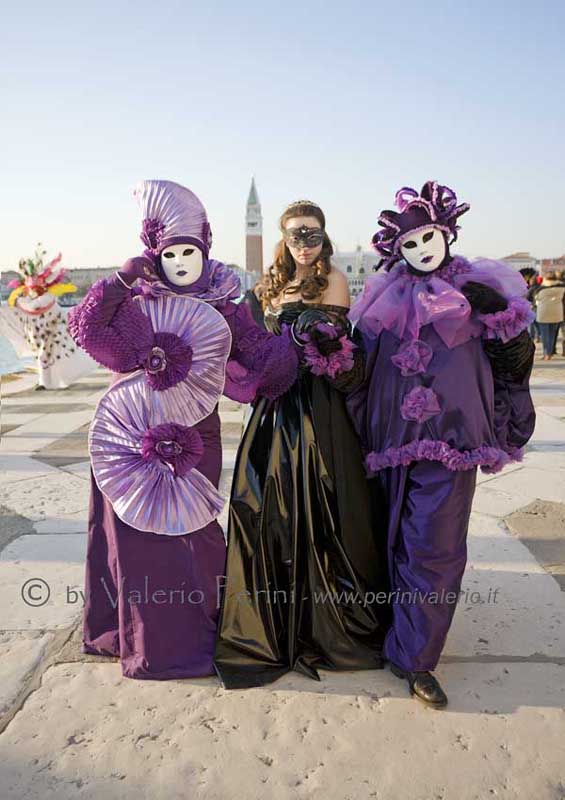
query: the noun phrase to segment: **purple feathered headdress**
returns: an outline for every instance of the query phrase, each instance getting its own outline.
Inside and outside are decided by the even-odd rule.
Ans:
[[[382,229],[377,231],[372,239],[373,246],[382,257],[379,265],[388,269],[401,258],[399,251],[402,241],[408,233],[432,226],[445,233],[450,244],[456,241],[458,228],[457,219],[471,207],[468,203],[457,204],[457,197],[453,190],[434,181],[427,181],[419,194],[414,188],[404,187],[395,194],[395,204],[399,211],[385,210],[379,216],[378,223]]]

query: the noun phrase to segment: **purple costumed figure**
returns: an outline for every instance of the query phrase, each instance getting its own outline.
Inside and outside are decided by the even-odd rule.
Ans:
[[[366,383],[349,398],[349,408],[366,452],[366,465],[370,476],[379,476],[389,502],[388,549],[394,620],[385,640],[384,653],[395,675],[408,681],[411,693],[433,706],[443,707],[448,699],[431,671],[436,667],[450,626],[466,563],[466,539],[478,465],[485,472],[497,472],[511,461],[521,460],[521,450],[533,432],[535,415],[528,387],[534,348],[526,331],[534,316],[525,296],[527,288],[522,276],[503,263],[484,259],[473,261],[450,255],[449,246],[457,239],[457,219],[470,208],[448,188],[429,180],[419,192],[405,187],[396,194],[397,211],[382,211],[373,244],[382,257],[378,274],[370,279],[350,315],[362,335],[367,352]]]
[[[298,356],[289,336],[277,337],[256,326],[247,307],[233,302],[240,294],[239,278],[222,263],[209,259],[211,233],[204,206],[190,190],[170,181],[150,180],[141,182],[134,193],[142,212],[144,255],[130,259],[112,277],[98,281],[70,315],[69,328],[74,340],[99,363],[118,374],[97,407],[88,437],[92,467],[83,641],[83,652],[120,657],[124,677],[163,680],[213,674],[213,655],[226,550],[224,537],[217,520],[224,503],[218,491],[222,460],[218,404],[221,394],[245,403],[261,396],[276,398],[297,379]]]

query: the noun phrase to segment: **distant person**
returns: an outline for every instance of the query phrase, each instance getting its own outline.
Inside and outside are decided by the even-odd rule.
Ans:
[[[557,337],[561,326],[565,318],[565,282],[560,281],[556,273],[552,270],[544,277],[536,295],[536,318],[540,331],[543,350],[543,360],[551,360],[555,353]]]
[[[95,371],[97,363],[75,345],[67,329],[67,317],[69,309],[61,305],[60,298],[76,291],[76,286],[66,280],[66,270],[60,266],[61,253],[45,265],[46,252],[39,244],[34,257],[21,259],[18,266],[19,276],[7,284],[12,290],[7,303],[0,308],[0,333],[10,341],[20,358],[32,356],[36,362],[38,390],[56,390],[68,388],[71,384]]]
[[[534,273],[528,276],[524,276],[527,282],[528,287],[527,298],[530,302],[535,312],[536,304],[536,296],[541,285],[540,281],[541,277],[536,271]],[[540,342],[541,340],[540,332],[537,320],[534,320],[529,327],[529,333],[533,341]]]

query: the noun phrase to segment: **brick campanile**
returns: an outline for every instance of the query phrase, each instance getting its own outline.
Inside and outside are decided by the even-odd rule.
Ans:
[[[262,228],[262,220],[261,207],[258,196],[254,178],[253,177],[247,203],[246,214],[246,271],[256,273],[259,277],[263,271],[263,251]]]

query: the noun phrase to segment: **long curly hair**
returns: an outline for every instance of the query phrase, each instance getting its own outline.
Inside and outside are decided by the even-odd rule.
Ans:
[[[288,206],[280,217],[279,226],[281,232],[285,230],[286,223],[293,218],[305,216],[315,217],[324,231],[324,237],[320,254],[316,262],[310,267],[311,273],[288,292],[309,301],[315,300],[322,295],[328,285],[328,276],[332,268],[331,257],[334,251],[330,240],[325,230],[325,217],[321,209],[316,205],[308,201],[299,201]],[[274,299],[278,297],[294,278],[296,273],[296,266],[291,253],[285,241],[281,239],[276,246],[273,263],[256,289],[264,310]]]

